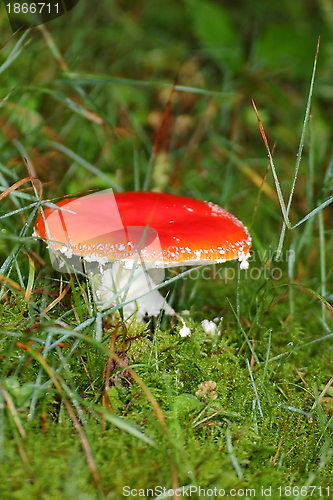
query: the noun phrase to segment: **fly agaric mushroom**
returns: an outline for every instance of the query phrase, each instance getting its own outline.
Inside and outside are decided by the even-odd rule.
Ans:
[[[176,314],[153,284],[164,280],[150,275],[153,268],[162,270],[167,267],[197,265],[219,263],[238,258],[242,270],[247,268],[251,242],[251,238],[247,230],[238,219],[217,205],[181,196],[151,192],[128,192],[114,194],[109,190],[77,198],[63,200],[52,207],[45,208],[35,222],[35,235],[46,241],[53,254],[61,255],[68,258],[73,256],[82,257],[86,265],[95,263],[102,277],[96,289],[97,298],[109,306],[118,301],[126,302],[124,310],[126,316],[135,313],[139,321],[144,315],[157,316],[162,309],[168,314]],[[107,263],[113,263],[107,269]]]

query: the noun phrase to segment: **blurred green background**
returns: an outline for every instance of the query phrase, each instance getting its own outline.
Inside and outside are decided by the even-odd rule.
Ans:
[[[312,131],[316,169],[323,172],[330,158],[332,103],[333,15],[330,0],[296,0],[292,2],[185,0],[149,1],[100,1],[97,6],[83,0],[70,13],[45,25],[53,41],[36,28],[25,37],[19,52],[8,67],[2,67],[1,152],[4,164],[11,159],[11,168],[25,174],[20,158],[16,159],[11,140],[16,137],[28,150],[39,177],[47,184],[46,192],[49,196],[96,187],[109,187],[105,179],[88,171],[50,144],[49,140],[62,144],[99,169],[109,180],[125,190],[134,189],[134,164],[138,170],[138,186],[142,189],[152,148],[170,90],[178,72],[178,84],[192,89],[177,92],[173,98],[171,113],[163,131],[162,149],[168,153],[164,182],[156,173],[149,183],[149,188],[159,187],[170,191],[210,198],[225,205],[230,197],[239,195],[239,184],[248,191],[246,195],[255,198],[258,188],[240,170],[226,174],[227,169],[237,167],[229,154],[231,150],[255,172],[262,176],[266,167],[265,152],[251,104],[251,98],[256,102],[272,146],[276,142],[275,158],[287,190],[298,145],[317,40],[321,36],[321,46],[312,109],[313,122]],[[11,36],[6,14],[3,8],[0,19],[2,42],[1,61],[5,62],[22,35]],[[53,42],[59,54],[58,60],[52,49]]]

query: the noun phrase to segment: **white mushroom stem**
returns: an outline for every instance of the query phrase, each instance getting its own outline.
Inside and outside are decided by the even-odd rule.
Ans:
[[[130,318],[133,314],[137,320],[141,321],[144,316],[158,316],[162,309],[169,315],[176,315],[175,311],[169,305],[166,300],[155,287],[156,285],[149,274],[148,274],[141,265],[134,269],[129,269],[120,262],[115,262],[103,272],[101,285],[97,288],[96,293],[99,302],[103,303],[103,308],[118,304],[120,305],[124,303],[129,302],[123,306],[123,310],[125,318]]]

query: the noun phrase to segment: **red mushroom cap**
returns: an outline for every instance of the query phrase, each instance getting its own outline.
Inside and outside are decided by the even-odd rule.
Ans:
[[[150,192],[129,192],[116,194],[106,191],[78,198],[63,200],[56,205],[62,209],[48,208],[44,209],[44,215],[47,225],[47,230],[42,215],[38,216],[35,226],[36,234],[51,244],[52,248],[67,254],[81,255],[88,260],[107,261],[136,259],[138,250],[146,262],[155,260],[157,266],[166,267],[181,265],[193,265],[215,263],[238,258],[242,263],[242,267],[247,267],[247,260],[251,246],[251,238],[248,231],[238,219],[215,204],[175,195]]]

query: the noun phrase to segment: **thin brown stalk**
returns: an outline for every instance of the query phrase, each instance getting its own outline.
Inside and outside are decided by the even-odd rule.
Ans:
[[[0,201],[7,196],[12,192],[17,189],[24,184],[28,182],[30,182],[35,183],[38,187],[38,189],[41,193],[42,188],[42,184],[40,180],[35,177],[34,178],[30,177],[26,177],[22,179],[21,179],[8,188],[0,194]]]

